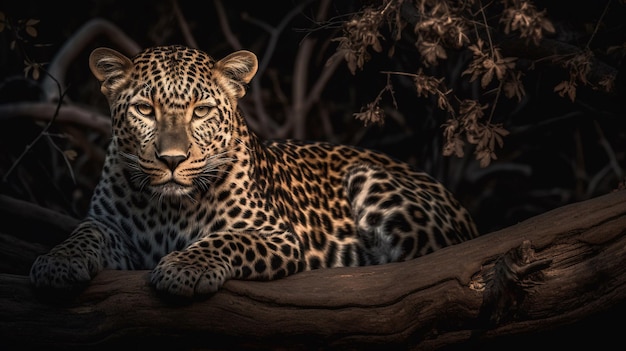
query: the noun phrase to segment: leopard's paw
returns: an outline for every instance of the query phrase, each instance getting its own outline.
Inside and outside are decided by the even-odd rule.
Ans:
[[[226,269],[218,263],[204,262],[198,260],[185,251],[177,251],[164,256],[153,270],[150,279],[151,283],[158,292],[174,296],[186,298],[191,298],[197,296],[207,295],[215,292],[221,287],[226,280]]]
[[[99,270],[99,265],[95,262],[86,257],[76,256],[69,256],[56,253],[49,253],[38,257],[33,264],[30,271],[30,279],[35,288],[42,289],[69,290],[84,287]]]

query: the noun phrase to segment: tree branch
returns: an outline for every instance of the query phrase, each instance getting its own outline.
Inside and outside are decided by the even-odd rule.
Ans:
[[[73,123],[96,130],[103,135],[107,136],[111,136],[111,120],[109,116],[106,116],[93,111],[84,109],[76,105],[62,105],[56,118],[56,122],[67,123]],[[57,107],[57,103],[43,102],[19,102],[17,103],[0,104],[0,121],[6,119],[24,116],[28,116],[38,120],[48,121],[52,119],[55,113]]]
[[[263,348],[300,349],[346,349],[384,347],[388,349],[436,349],[445,346],[486,342],[503,336],[522,335],[570,324],[622,304],[626,297],[626,192],[621,191],[557,209],[510,227],[411,261],[377,266],[315,270],[272,282],[230,281],[214,296],[188,304],[173,304],[157,297],[148,284],[146,271],[103,271],[74,299],[60,303],[41,298],[30,286],[26,276],[0,274],[0,328],[4,342],[24,347],[109,348],[133,341],[149,346],[220,349]]]
[[[122,52],[132,55],[137,53],[142,49],[139,45],[114,24],[104,19],[96,18],[89,21],[81,27],[78,30],[74,35],[67,40],[53,59],[48,70],[49,75],[55,78],[59,83],[63,90],[65,87],[65,77],[68,67],[73,61],[88,45],[92,44],[95,38],[100,35],[104,35],[116,45]],[[56,82],[45,74],[41,83],[41,88],[45,96],[44,101],[54,101],[59,99],[59,93]]]
[[[187,21],[179,5],[177,0],[172,0],[170,1],[175,16],[182,34],[185,40],[185,43],[190,47],[195,48],[199,48],[197,42],[194,37]]]

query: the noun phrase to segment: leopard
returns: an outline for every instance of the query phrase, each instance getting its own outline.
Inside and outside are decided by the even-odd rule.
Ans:
[[[258,58],[252,51],[237,50],[218,60],[201,50],[182,45],[166,45],[147,48],[131,58],[109,47],[96,47],[89,56],[89,66],[109,106],[112,132],[99,180],[93,191],[86,214],[67,238],[36,258],[30,269],[30,280],[36,289],[64,291],[86,286],[103,270],[147,270],[150,288],[163,295],[190,298],[214,295],[229,279],[269,281],[316,269],[376,265],[410,260],[477,237],[478,229],[469,212],[440,181],[406,162],[372,149],[325,141],[262,138],[250,128],[239,105],[258,69]]]

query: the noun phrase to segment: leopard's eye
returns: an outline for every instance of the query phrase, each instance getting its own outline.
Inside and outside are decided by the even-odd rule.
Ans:
[[[144,103],[138,103],[140,104],[135,104],[134,107],[135,111],[136,111],[143,116],[150,117],[154,116],[154,109],[151,105]]]
[[[210,112],[213,107],[204,105],[200,106],[198,106],[194,108],[193,115],[194,118],[202,118],[208,116]]]

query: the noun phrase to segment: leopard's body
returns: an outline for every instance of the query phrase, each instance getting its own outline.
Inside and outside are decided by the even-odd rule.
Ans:
[[[214,292],[228,279],[275,279],[310,269],[377,264],[410,259],[477,236],[477,230],[469,214],[442,185],[429,176],[378,152],[348,146],[317,142],[283,141],[261,141],[248,128],[236,104],[258,68],[256,57],[248,51],[236,52],[217,62],[201,51],[179,46],[149,48],[131,60],[111,49],[95,49],[90,58],[90,66],[110,104],[113,133],[100,181],[94,192],[88,214],[68,239],[37,259],[31,270],[31,279],[37,287],[68,288],[88,281],[102,269],[151,269],[151,282],[157,290],[176,295],[189,296]]]

